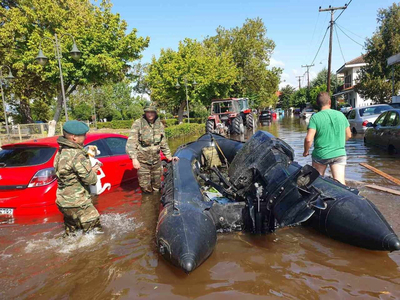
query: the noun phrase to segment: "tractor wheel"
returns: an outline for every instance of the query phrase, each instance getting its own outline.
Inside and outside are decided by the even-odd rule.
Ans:
[[[246,115],[246,125],[247,129],[253,129],[254,127],[254,118],[252,113],[250,113]]]
[[[233,119],[232,124],[232,133],[240,135],[241,134],[244,132],[243,121],[241,115],[239,115]]]
[[[212,120],[207,120],[206,125],[206,133],[213,133],[214,129],[214,121]]]

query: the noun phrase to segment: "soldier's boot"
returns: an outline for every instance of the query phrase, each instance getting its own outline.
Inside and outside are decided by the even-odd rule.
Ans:
[[[82,223],[82,229],[84,234],[86,234],[92,232],[92,231],[97,234],[101,234],[104,233],[99,218],[96,218],[98,219],[88,222]]]
[[[63,213],[64,217],[64,224],[65,232],[63,235],[64,238],[68,236],[76,236],[76,231],[80,228],[79,224],[79,220],[77,215],[75,211],[76,211],[76,208],[62,208],[59,210]]]
[[[79,213],[80,213],[79,217],[83,233],[87,233],[95,229],[96,229],[96,232],[102,233],[102,227],[100,223],[100,215],[97,210],[92,203],[89,205],[80,209]]]

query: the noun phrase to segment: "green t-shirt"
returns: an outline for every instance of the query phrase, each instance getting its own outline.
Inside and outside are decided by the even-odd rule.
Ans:
[[[318,159],[329,159],[346,155],[345,147],[346,139],[346,128],[350,126],[348,121],[342,112],[330,109],[326,109],[314,114],[311,118],[308,127],[310,129],[316,129],[316,134],[314,140],[314,149],[312,153],[312,156]]]

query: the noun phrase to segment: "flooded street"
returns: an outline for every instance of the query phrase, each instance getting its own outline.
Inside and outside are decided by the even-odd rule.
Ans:
[[[215,251],[205,263],[189,275],[165,262],[156,251],[154,235],[159,208],[159,194],[141,197],[137,184],[122,188],[95,198],[95,203],[102,215],[101,219],[105,233],[101,235],[92,234],[64,239],[61,215],[18,219],[13,223],[0,225],[0,299],[136,299],[140,298],[159,299],[185,299],[189,298],[208,299],[294,299],[348,299],[354,297],[365,299],[400,299],[400,253],[375,252],[354,247],[328,238],[306,227],[286,228],[266,236],[258,236],[242,233],[220,234]],[[360,188],[361,194],[373,201],[398,234],[400,234],[400,197],[366,188],[364,184],[375,184],[396,189],[388,180],[360,166],[359,162],[365,162],[399,179],[400,158],[389,155],[382,151],[365,147],[362,136],[356,136],[347,142],[348,163],[346,177],[348,184]],[[266,124],[258,129],[266,130],[286,141],[295,151],[295,159],[301,164],[311,163],[311,157],[302,157],[303,145],[307,124],[297,118],[289,117]],[[191,137],[170,142],[172,149],[197,137]]]

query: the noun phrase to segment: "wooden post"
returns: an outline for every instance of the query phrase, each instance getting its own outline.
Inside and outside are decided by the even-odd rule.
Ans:
[[[22,138],[20,124],[17,125],[18,129],[18,133],[20,141],[22,142]]]
[[[44,126],[42,122],[40,125],[42,137],[45,137],[46,136],[44,132]]]
[[[384,172],[369,165],[365,163],[360,163],[360,165],[374,172],[398,185],[400,185],[400,180]]]

